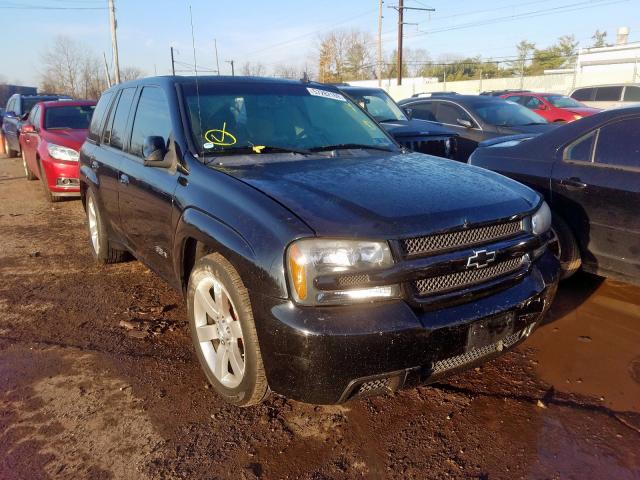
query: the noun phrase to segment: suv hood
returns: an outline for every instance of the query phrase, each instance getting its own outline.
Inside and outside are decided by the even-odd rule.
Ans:
[[[320,236],[391,239],[416,236],[468,224],[493,221],[532,210],[540,200],[538,194],[513,180],[483,169],[422,154],[412,153],[352,157],[346,156],[223,168],[227,173],[256,188],[285,206],[307,223]]]
[[[396,138],[428,136],[447,136],[452,137],[457,136],[457,133],[438,124],[422,120],[412,119],[410,120],[401,120],[385,122],[380,122],[386,131]]]

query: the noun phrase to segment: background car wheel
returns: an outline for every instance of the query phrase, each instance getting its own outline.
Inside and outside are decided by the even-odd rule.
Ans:
[[[191,334],[197,357],[207,378],[218,394],[228,402],[238,406],[249,406],[262,402],[270,393],[264,369],[248,293],[239,275],[230,263],[220,255],[215,253],[203,257],[197,261],[190,275],[187,298]]]
[[[87,227],[90,239],[91,249],[94,257],[99,264],[108,264],[120,262],[124,259],[126,252],[111,247],[110,243],[108,239],[104,225],[102,221],[101,215],[92,192],[88,191],[86,198]]]
[[[550,250],[559,261],[561,266],[561,279],[566,279],[572,276],[581,266],[581,257],[579,248],[572,232],[564,220],[554,213],[552,219],[552,225],[551,229],[553,237],[549,244]]]
[[[19,154],[15,150],[11,149],[8,141],[6,136],[3,136],[5,153],[9,158],[15,157]]]
[[[25,173],[26,179],[30,181],[35,180],[37,177],[33,174],[28,165],[26,159],[24,151],[23,150],[21,155],[22,157],[23,166]]]

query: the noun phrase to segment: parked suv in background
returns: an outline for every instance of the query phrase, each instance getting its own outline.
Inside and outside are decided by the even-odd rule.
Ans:
[[[105,92],[97,105],[88,137],[80,152],[80,177],[91,248],[98,262],[116,262],[127,249],[186,296],[193,345],[205,374],[220,396],[237,405],[250,405],[265,399],[270,389],[301,401],[328,404],[435,380],[504,352],[526,338],[539,322],[557,287],[558,262],[546,248],[551,218],[548,207],[534,191],[514,181],[488,171],[418,153],[402,153],[388,133],[334,87],[301,81],[216,76],[212,77],[154,77],[118,85]]]
[[[79,196],[79,175],[78,152],[87,135],[89,125],[96,103],[92,101],[52,101],[37,103],[32,109],[27,120],[22,124],[20,140],[23,165],[27,180],[39,178],[50,201],[55,202],[65,197]]]
[[[9,99],[3,116],[2,127],[2,131],[5,144],[5,152],[10,156],[16,156],[20,154],[20,143],[19,139],[20,133],[20,127],[22,123],[28,116],[32,107],[38,102],[71,98],[63,95],[32,95],[14,94]]]
[[[609,110],[531,139],[499,139],[481,144],[468,161],[472,164],[493,170],[530,186],[544,195],[553,211],[553,224],[554,240],[551,244],[552,251],[559,257],[565,279],[581,267],[586,271],[640,284],[640,216],[637,211],[640,204],[640,107]]]
[[[454,158],[456,150],[456,138],[458,134],[452,130],[437,124],[422,120],[409,118],[405,113],[383,89],[343,85],[338,85],[338,89],[349,96],[360,106],[376,119],[384,129],[392,135],[396,141],[406,148],[422,153],[448,158]]]
[[[501,98],[518,103],[538,114],[550,122],[567,123],[599,112],[602,110],[586,106],[571,98],[564,95],[549,93],[532,93],[522,92],[502,95]]]
[[[456,159],[466,162],[469,156],[475,149],[479,142],[497,137],[518,134],[538,134],[556,127],[543,118],[520,105],[491,96],[465,95],[453,95],[448,97],[434,98],[412,98],[400,101],[399,105],[405,110],[409,110],[412,117],[434,122],[438,122],[452,129],[458,133]]]
[[[585,87],[580,87],[572,91],[570,97],[583,103],[588,106],[603,109],[628,105],[640,102],[640,84],[615,84],[613,85],[604,85]]]

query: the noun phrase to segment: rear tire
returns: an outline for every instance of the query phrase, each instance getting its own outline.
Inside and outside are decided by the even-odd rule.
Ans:
[[[258,404],[267,398],[270,392],[265,373],[248,292],[236,270],[222,255],[214,253],[198,259],[190,274],[187,295],[187,303],[192,341],[200,364],[209,382],[220,396],[229,403],[243,407]]]
[[[21,155],[22,157],[23,166],[25,173],[26,179],[30,181],[36,180],[37,178],[30,169],[26,160],[25,153],[23,150]]]
[[[574,236],[571,230],[564,220],[554,212],[552,215],[552,225],[551,229],[554,237],[549,244],[549,248],[554,255],[559,260],[561,268],[561,272],[560,276],[561,280],[567,279],[580,269],[581,265],[581,256],[579,248]]]
[[[91,250],[95,260],[99,264],[108,264],[122,262],[127,252],[113,248],[110,244],[102,218],[93,193],[90,189],[86,196],[87,229],[89,234]]]
[[[18,152],[10,148],[10,146],[7,138],[6,135],[3,135],[4,142],[5,154],[10,158],[18,156]]]

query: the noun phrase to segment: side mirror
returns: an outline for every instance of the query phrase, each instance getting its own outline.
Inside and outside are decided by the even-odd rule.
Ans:
[[[35,128],[32,124],[28,123],[24,124],[20,127],[21,133],[35,133]]]
[[[411,108],[407,108],[403,109],[406,115],[409,119],[412,119],[413,115],[413,109]]]
[[[16,113],[13,111],[8,111],[4,113],[4,116],[8,118],[12,118],[16,117]]]
[[[162,136],[149,136],[144,139],[143,146],[144,166],[163,167],[165,168],[170,166],[171,162],[165,162],[165,156],[167,152],[165,141]]]
[[[458,124],[466,128],[473,128],[473,125],[471,121],[470,120],[457,118],[456,121]]]

